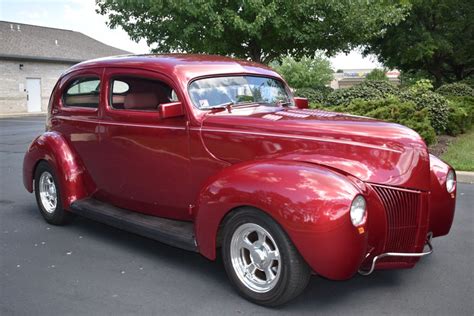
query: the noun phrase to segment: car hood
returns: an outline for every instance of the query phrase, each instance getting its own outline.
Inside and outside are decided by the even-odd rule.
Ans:
[[[426,145],[417,133],[404,126],[363,117],[317,110],[285,108],[273,109],[261,107],[235,110],[231,113],[225,112],[207,115],[201,125],[201,138],[205,147],[215,158],[234,163],[255,159],[280,159],[301,161],[326,166],[354,176],[364,181],[388,185],[400,186],[425,190],[429,190],[429,157]]]

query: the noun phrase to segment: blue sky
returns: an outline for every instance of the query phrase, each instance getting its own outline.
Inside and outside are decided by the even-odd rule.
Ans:
[[[110,30],[106,25],[107,19],[108,18],[95,13],[95,0],[65,0],[61,1],[57,0],[38,1],[24,0],[0,0],[0,20],[66,29],[77,31],[85,34],[109,45],[135,53],[145,53],[149,52],[149,48],[143,40],[138,43],[130,40],[126,32],[121,29]],[[348,55],[340,54],[330,59],[334,69],[374,68],[378,65],[373,58],[363,58],[358,52],[354,51]]]

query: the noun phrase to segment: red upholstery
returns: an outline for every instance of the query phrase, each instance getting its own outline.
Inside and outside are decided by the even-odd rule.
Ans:
[[[131,93],[129,94],[125,97],[124,106],[125,109],[140,109],[145,110],[156,109],[159,103],[156,94],[147,92],[149,93]]]

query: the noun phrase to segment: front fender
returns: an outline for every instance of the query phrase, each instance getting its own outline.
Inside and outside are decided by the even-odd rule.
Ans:
[[[449,233],[454,217],[456,197],[456,188],[453,193],[448,193],[446,186],[446,179],[448,172],[452,168],[434,155],[430,155],[431,182],[430,195],[430,218],[429,222],[430,227],[429,230],[433,233],[433,237],[442,236]]]
[[[23,182],[25,187],[29,192],[33,192],[33,179],[36,166],[42,160],[47,161],[53,169],[59,182],[63,208],[68,209],[71,203],[78,199],[80,199],[90,195],[92,188],[91,182],[87,175],[78,155],[73,150],[62,135],[56,132],[45,132],[34,140],[25,154],[23,166]]]
[[[352,225],[348,212],[354,197],[362,191],[346,177],[324,167],[302,162],[278,161],[259,161],[239,164],[225,169],[210,179],[201,190],[195,220],[196,238],[201,254],[213,260],[216,256],[216,239],[219,227],[223,219],[228,212],[241,206],[251,206],[266,212],[282,227],[306,261],[315,272],[331,279],[346,279],[356,273],[367,250],[367,233],[359,230]]]

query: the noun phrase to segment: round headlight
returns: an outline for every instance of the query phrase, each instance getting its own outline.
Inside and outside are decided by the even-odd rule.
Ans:
[[[455,174],[453,170],[449,170],[448,174],[447,172],[446,183],[446,188],[449,193],[452,193],[454,190],[456,186]]]
[[[366,202],[363,196],[359,195],[354,198],[354,199],[351,205],[350,213],[352,224],[355,226],[359,226],[365,223],[366,219]]]

